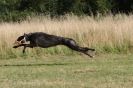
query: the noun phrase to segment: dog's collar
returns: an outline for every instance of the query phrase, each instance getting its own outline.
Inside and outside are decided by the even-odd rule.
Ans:
[[[31,33],[27,34],[24,35],[24,40],[27,41],[29,41],[29,36],[30,38]]]

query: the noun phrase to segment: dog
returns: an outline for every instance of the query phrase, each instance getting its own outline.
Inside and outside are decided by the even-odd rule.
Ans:
[[[34,32],[32,33],[25,34],[25,33],[21,36],[18,37],[14,44],[16,44],[12,47],[15,48],[17,48],[22,46],[24,47],[23,49],[23,53],[25,53],[26,47],[32,48],[37,47],[46,48],[58,45],[62,45],[66,46],[71,49],[85,54],[89,56],[90,57],[95,57],[91,55],[90,56],[89,51],[95,52],[94,51],[96,50],[91,48],[86,47],[82,47],[78,46],[76,42],[74,42],[76,41],[70,38],[67,38],[59,36],[47,34],[48,33],[38,32]]]

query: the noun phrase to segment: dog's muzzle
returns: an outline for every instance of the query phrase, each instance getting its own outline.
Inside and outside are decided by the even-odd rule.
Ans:
[[[28,41],[26,42],[25,40],[17,41],[17,39],[14,43],[14,46],[18,46],[22,44],[30,44],[30,42]]]

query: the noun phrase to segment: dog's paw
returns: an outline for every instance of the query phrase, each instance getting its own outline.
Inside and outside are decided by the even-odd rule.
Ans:
[[[17,46],[13,46],[13,48],[17,48]]]
[[[89,57],[94,58],[96,56],[91,56]]]
[[[97,51],[94,49],[92,49],[92,51]]]
[[[96,53],[95,49],[94,51],[90,51],[90,50],[87,52],[88,56],[89,54],[91,58],[94,58]]]

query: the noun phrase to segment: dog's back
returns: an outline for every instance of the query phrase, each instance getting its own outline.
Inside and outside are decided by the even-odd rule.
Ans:
[[[57,36],[48,34],[41,32],[35,32],[33,33],[29,33],[28,36],[27,36],[29,41],[33,44],[37,46],[43,47],[44,48],[48,47],[62,44],[62,37]]]

